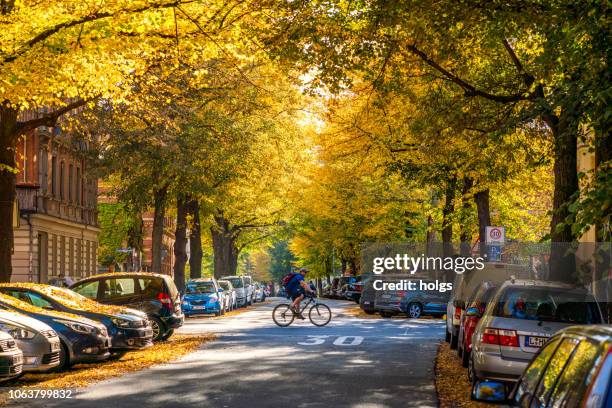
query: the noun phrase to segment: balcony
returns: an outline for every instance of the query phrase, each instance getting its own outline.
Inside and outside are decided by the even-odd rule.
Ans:
[[[65,201],[60,200],[47,194],[42,193],[37,185],[25,184],[19,184],[16,188],[18,205],[21,213],[29,212],[30,213],[44,214],[50,216],[77,223],[98,227],[96,208],[88,207]]]

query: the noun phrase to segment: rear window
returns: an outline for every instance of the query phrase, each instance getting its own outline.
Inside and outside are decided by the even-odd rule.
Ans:
[[[224,289],[225,290],[229,290],[229,284],[226,282],[219,281],[218,283],[220,287]]]
[[[216,289],[214,284],[211,280],[207,282],[192,282],[187,284],[186,289],[186,294],[205,294],[216,293]]]
[[[597,324],[601,322],[600,316],[594,299],[586,291],[578,290],[571,290],[560,288],[526,287],[507,287],[499,299],[494,311],[494,316],[519,319],[579,324]]]
[[[165,278],[164,281],[165,281],[165,285],[168,291],[170,296],[174,299],[179,296],[179,292],[174,282],[171,278]]]
[[[241,278],[228,278],[224,280],[226,280],[230,281],[235,288],[243,288],[243,282]]]
[[[141,296],[145,299],[154,299],[158,298],[159,294],[164,292],[163,287],[163,282],[161,278],[151,277],[153,278],[139,278],[138,281]]]

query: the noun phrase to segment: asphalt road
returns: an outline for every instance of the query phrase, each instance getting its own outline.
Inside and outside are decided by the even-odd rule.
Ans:
[[[352,303],[322,299],[332,308],[333,318],[329,325],[322,328],[315,327],[308,321],[297,321],[288,328],[276,327],[271,318],[272,307],[281,300],[274,299],[241,314],[220,319],[202,318],[189,318],[180,333],[217,332],[220,338],[180,360],[166,365],[154,367],[96,384],[78,391],[75,399],[59,401],[30,401],[21,404],[29,408],[46,407],[72,408],[143,407],[181,408],[186,407],[368,407],[436,407],[437,401],[433,378],[433,367],[437,345],[444,333],[444,322],[436,319],[361,319],[346,314],[345,309]]]

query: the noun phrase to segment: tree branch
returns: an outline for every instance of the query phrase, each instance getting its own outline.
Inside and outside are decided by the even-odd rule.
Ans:
[[[478,89],[473,85],[464,80],[446,69],[433,60],[426,54],[414,45],[409,45],[405,48],[411,53],[419,58],[428,65],[444,75],[446,78],[460,87],[465,91],[465,95],[469,97],[478,96],[496,102],[503,103],[507,103],[530,99],[531,95],[521,92],[508,95],[498,95],[489,93]]]
[[[69,112],[70,111],[85,105],[90,100],[79,99],[75,101],[44,115],[35,119],[17,122],[15,134],[18,136],[28,132],[41,126],[46,126],[50,127],[55,126],[59,117]]]

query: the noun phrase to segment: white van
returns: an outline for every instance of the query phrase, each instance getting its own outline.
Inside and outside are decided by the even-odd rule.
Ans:
[[[244,279],[246,296],[247,300],[247,305],[251,305],[254,301],[254,286],[253,282],[252,277],[247,275],[243,275],[242,278]]]
[[[451,348],[457,349],[460,324],[463,313],[465,310],[465,304],[468,299],[481,282],[486,281],[500,284],[509,279],[513,276],[518,279],[529,279],[527,267],[523,265],[496,263],[485,263],[483,270],[474,269],[461,274],[456,274],[453,289],[452,295],[447,305],[446,334],[446,341],[450,342]]]
[[[248,302],[248,298],[247,287],[243,276],[225,276],[220,278],[220,280],[230,281],[236,292],[236,301],[238,307],[242,307],[247,306]]]

